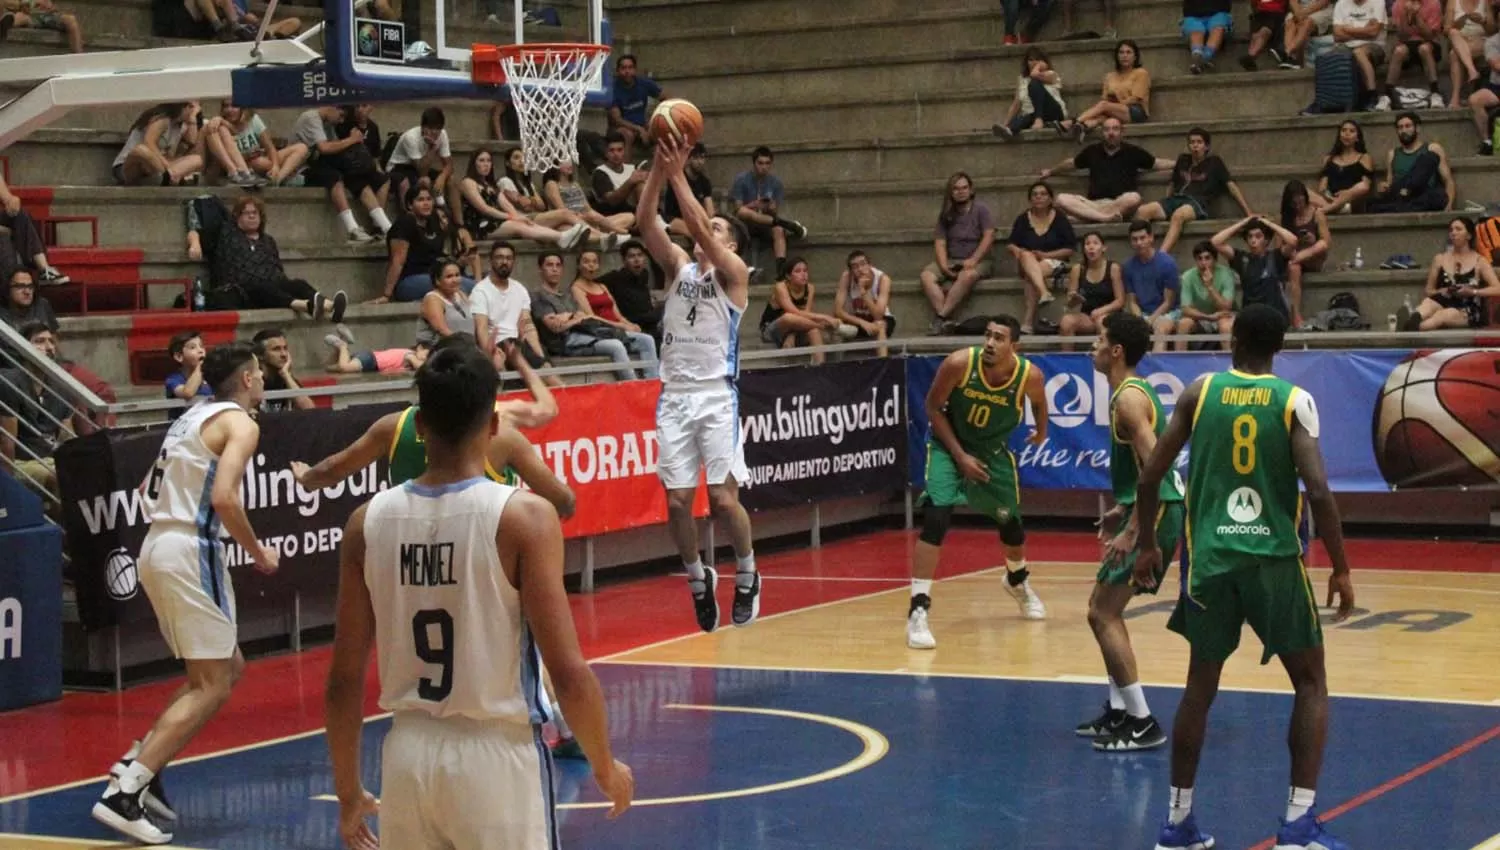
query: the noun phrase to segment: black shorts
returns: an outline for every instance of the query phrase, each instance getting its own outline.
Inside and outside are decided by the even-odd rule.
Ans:
[[[339,158],[318,157],[308,165],[304,175],[306,185],[330,189],[341,182],[350,194],[357,197],[366,188],[376,192],[386,185],[387,175],[377,171],[361,171],[350,173],[339,168]]]
[[[893,337],[896,324],[896,320],[894,316],[890,315],[886,315],[883,320],[887,339]],[[863,327],[858,327],[855,339],[860,340],[874,339]]]
[[[1284,30],[1286,17],[1286,13],[1262,12],[1251,12],[1250,17],[1250,31],[1252,35],[1260,29],[1270,30],[1270,46],[1279,47],[1284,41]]]

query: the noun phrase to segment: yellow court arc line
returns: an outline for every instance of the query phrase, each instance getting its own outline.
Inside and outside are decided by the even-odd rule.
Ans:
[[[861,753],[839,766],[808,776],[745,788],[670,797],[640,799],[633,802],[631,807],[643,807],[705,802],[766,794],[808,786],[837,779],[864,769],[884,758],[889,753],[889,741],[882,733],[868,726],[845,719],[826,715],[779,709],[751,707],[689,704],[664,704],[662,708],[671,709],[725,712],[780,717],[824,724],[848,732],[861,740],[864,746]],[[559,804],[556,808],[560,810],[607,809],[613,805],[605,800],[600,802]],[[337,802],[336,795],[324,794],[312,796],[313,801]]]
[[[1476,846],[1471,850],[1500,850],[1500,835],[1496,835]]]

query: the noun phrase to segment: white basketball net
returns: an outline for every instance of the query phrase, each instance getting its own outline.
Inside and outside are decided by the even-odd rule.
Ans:
[[[517,113],[526,171],[545,171],[557,167],[563,162],[577,162],[579,158],[576,145],[577,129],[582,106],[588,89],[609,52],[607,48],[595,49],[593,45],[525,45],[513,52],[504,52],[501,59],[513,106]]]

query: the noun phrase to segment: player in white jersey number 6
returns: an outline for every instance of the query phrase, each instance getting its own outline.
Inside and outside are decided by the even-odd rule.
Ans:
[[[340,834],[352,850],[557,850],[553,762],[541,734],[549,706],[540,678],[543,658],[600,788],[613,804],[611,817],[627,810],[635,793],[632,772],[612,757],[602,688],[581,654],[563,583],[563,538],[556,510],[545,499],[486,478],[486,449],[501,425],[494,401],[500,382],[490,358],[472,345],[437,349],[417,373],[416,427],[427,450],[424,472],[376,496],[351,515],[343,537],[334,645],[326,698],[327,733],[340,812]],[[378,661],[381,708],[395,714],[382,751],[379,842],[367,822],[377,805],[361,784],[362,707],[366,669],[372,646]]]
[[[645,247],[671,280],[662,318],[663,344],[660,359],[661,396],[657,408],[658,473],[668,494],[669,527],[687,571],[698,625],[707,633],[718,628],[717,572],[701,561],[692,504],[701,469],[705,472],[713,516],[727,522],[737,562],[731,621],[737,626],[750,625],[759,613],[761,581],[755,565],[750,517],[739,501],[738,486],[748,475],[740,439],[737,392],[739,323],[748,306],[749,271],[737,252],[745,228],[739,222],[721,215],[710,218],[693,193],[683,171],[686,153],[673,138],[657,140],[655,158],[637,207],[637,221]],[[694,244],[693,257],[672,243],[657,211],[663,184],[670,184]]]

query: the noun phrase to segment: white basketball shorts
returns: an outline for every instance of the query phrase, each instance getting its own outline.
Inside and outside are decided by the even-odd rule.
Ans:
[[[205,538],[195,532],[153,527],[143,543],[139,565],[140,581],[156,613],[162,634],[176,657],[194,660],[230,659],[238,648],[234,592],[225,563],[223,545],[219,540]]]
[[[556,825],[552,758],[541,736],[540,727],[505,721],[482,721],[465,718],[436,718],[419,711],[398,712],[383,743],[379,825],[381,847],[405,850],[556,850],[560,847]]]
[[[721,485],[732,475],[736,482],[743,483],[749,476],[744,457],[736,391],[726,384],[699,388],[663,388],[657,407],[658,475],[667,489],[694,489],[698,484],[700,468],[705,471],[708,485]]]

